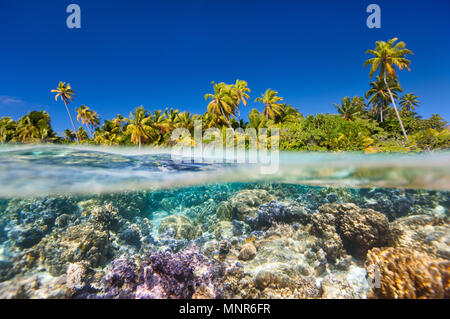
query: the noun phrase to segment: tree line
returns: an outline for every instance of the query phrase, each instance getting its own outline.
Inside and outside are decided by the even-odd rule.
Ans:
[[[114,119],[101,121],[99,114],[85,104],[75,109],[77,125],[72,116],[69,106],[74,99],[75,92],[69,83],[61,82],[50,92],[55,93],[55,100],[60,100],[64,103],[72,128],[58,135],[52,129],[49,115],[44,111],[33,111],[16,121],[9,117],[1,117],[0,122],[0,143],[82,143],[112,145],[147,145],[168,147],[174,144],[170,134],[176,128],[185,128],[192,132],[196,120],[202,120],[203,130],[214,127],[224,130],[228,128],[267,128],[276,127],[280,129],[280,149],[287,150],[329,151],[363,151],[367,152],[390,151],[400,152],[444,149],[450,147],[450,133],[443,118],[436,114],[427,119],[422,119],[415,110],[420,104],[419,97],[414,93],[404,93],[399,81],[397,72],[405,69],[410,70],[411,61],[405,56],[413,54],[402,41],[394,38],[386,42],[377,40],[374,49],[366,51],[373,56],[365,62],[363,66],[370,66],[369,78],[375,77],[364,96],[344,97],[340,103],[335,103],[337,114],[318,114],[305,117],[298,109],[286,103],[276,90],[268,89],[254,101],[262,104],[263,112],[252,109],[246,118],[241,117],[242,110],[248,106],[251,91],[246,81],[237,79],[233,84],[212,82],[212,92],[204,95],[207,105],[205,114],[196,114],[172,108],[150,111],[141,106],[137,107],[126,118],[119,114]]]

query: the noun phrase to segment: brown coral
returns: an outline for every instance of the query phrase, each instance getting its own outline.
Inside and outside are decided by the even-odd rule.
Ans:
[[[346,204],[326,204],[320,207],[318,212],[312,215],[313,228],[313,232],[324,238],[324,245],[323,249],[327,252],[327,260],[332,261],[341,255],[341,244],[336,234],[339,236],[346,250],[355,257],[363,259],[370,248],[377,247],[381,247],[390,245],[391,237],[388,220],[386,216],[371,209],[360,208],[351,202]],[[327,242],[333,244],[331,248],[327,246]]]
[[[431,257],[427,254],[416,251],[406,248],[388,248],[383,250],[375,248],[368,252],[365,265],[369,277],[373,279],[375,284],[367,296],[370,298],[386,298],[405,299],[428,298],[450,298],[450,262],[443,259]],[[379,286],[377,289],[377,274],[379,270]]]

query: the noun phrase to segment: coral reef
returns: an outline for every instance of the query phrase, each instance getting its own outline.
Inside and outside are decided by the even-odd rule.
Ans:
[[[206,185],[182,188],[84,196],[57,196],[42,198],[0,200],[0,298],[368,298],[449,298],[450,225],[448,218],[449,192],[417,190],[335,188],[261,182]],[[380,289],[372,285],[379,271]]]
[[[196,231],[194,225],[189,218],[181,215],[172,215],[163,219],[160,223],[158,233],[172,236],[177,239],[194,239],[196,236]]]
[[[122,257],[112,262],[111,267],[107,273],[106,278],[106,289],[97,295],[104,298],[166,298],[170,299],[189,298],[216,298],[220,297],[220,277],[221,269],[212,262],[208,260],[194,248],[189,248],[181,252],[175,254],[169,251],[156,253],[146,257],[136,263],[125,257]]]
[[[406,248],[389,248],[382,250],[378,248],[374,248],[368,253],[365,265],[367,270],[368,276],[373,279],[375,283],[368,295],[369,298],[390,298],[401,299],[405,298],[409,299],[422,298],[450,298],[450,261],[432,257],[424,253],[419,252]],[[376,287],[376,271],[379,271],[379,288]]]
[[[256,217],[257,212],[260,205],[267,203],[275,199],[266,190],[260,189],[246,189],[238,192],[231,197],[229,203],[232,208],[232,214],[233,218],[242,221],[246,221],[247,217],[253,218]]]
[[[56,233],[43,239],[39,246],[41,254],[41,261],[50,273],[55,276],[60,275],[66,272],[68,264],[81,261],[86,261],[90,267],[95,267],[104,265],[110,254],[110,242],[107,232],[100,230],[90,223],[85,222],[78,225],[68,227],[65,231],[60,234]]]
[[[336,259],[341,253],[341,245],[336,234],[339,236],[345,249],[356,258],[363,259],[370,248],[386,246],[391,243],[391,235],[388,221],[385,215],[370,209],[361,208],[351,203],[345,204],[326,204],[321,206],[318,212],[313,214],[312,218],[313,224],[313,230],[317,235],[321,235],[325,239],[324,246],[326,251],[331,253],[327,257],[331,261]],[[326,245],[332,243],[332,249]]]

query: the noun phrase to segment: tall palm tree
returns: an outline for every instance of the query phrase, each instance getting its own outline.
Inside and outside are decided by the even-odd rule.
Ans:
[[[394,97],[390,89],[387,78],[388,77],[395,79],[397,78],[395,67],[396,67],[400,70],[406,69],[410,71],[410,67],[411,61],[404,57],[408,54],[414,54],[410,50],[405,48],[406,44],[402,41],[395,43],[399,38],[393,38],[387,42],[381,41],[376,41],[376,46],[374,50],[369,50],[365,53],[374,55],[374,57],[367,60],[364,64],[364,66],[371,65],[371,70],[369,74],[370,78],[379,68],[380,72],[379,75],[383,78],[387,88],[404,136],[407,141],[408,137],[405,130],[399,113],[395,103]]]
[[[130,113],[130,117],[124,119],[129,123],[127,127],[127,131],[131,133],[131,140],[134,144],[138,144],[140,149],[141,147],[142,141],[146,141],[150,138],[151,130],[152,130],[151,123],[151,118],[147,116],[146,112],[143,106],[139,106],[139,107],[135,109],[134,113]]]
[[[208,112],[212,113],[221,119],[225,120],[229,127],[232,127],[229,119],[230,115],[234,115],[236,102],[232,94],[232,86],[222,82],[217,84],[212,81],[214,92],[213,94],[207,94],[204,96],[206,101],[210,99],[211,100],[207,107]]]
[[[383,113],[385,109],[389,106],[391,100],[389,92],[386,85],[384,81],[381,77],[377,77],[377,81],[371,82],[370,84],[371,88],[366,92],[365,96],[368,100],[367,105],[372,107],[376,109],[377,115],[380,119],[380,122],[383,122],[384,118]],[[403,91],[397,79],[389,78],[388,81],[389,87],[394,98],[398,100],[398,96],[397,92],[401,92]]]
[[[274,110],[280,106],[280,104],[276,103],[283,100],[283,98],[278,96],[277,97],[278,92],[270,89],[267,89],[265,93],[262,96],[255,99],[255,102],[260,102],[264,104],[265,106],[262,114],[266,116],[266,120],[273,119],[274,117]]]
[[[82,126],[84,124],[88,130],[90,136],[91,135],[92,137],[92,133],[91,126],[94,128],[100,124],[100,120],[98,114],[94,111],[85,105],[82,105],[74,110],[77,112],[77,121],[81,122]]]
[[[64,103],[72,124],[74,131],[77,132],[77,130],[74,124],[74,122],[70,112],[68,108],[68,105],[69,101],[73,101],[73,97],[75,93],[68,82],[67,84],[64,82],[59,82],[58,87],[55,89],[51,90],[52,93],[56,93],[55,97],[55,101],[57,101],[59,96]],[[77,144],[79,144],[79,138],[77,133]]]
[[[401,98],[400,103],[399,103],[403,110],[413,110],[413,112],[420,102],[418,100],[418,96],[413,93],[407,93]]]
[[[247,93],[251,92],[246,81],[237,79],[235,84],[233,85],[232,89],[234,94],[236,98],[236,107],[238,112],[239,124],[240,122],[240,105],[241,101],[244,106],[247,106],[247,101],[250,97]]]

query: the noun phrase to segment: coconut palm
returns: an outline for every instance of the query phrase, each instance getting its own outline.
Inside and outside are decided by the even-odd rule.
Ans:
[[[74,124],[74,122],[70,112],[68,108],[68,105],[69,101],[73,101],[73,97],[75,93],[68,82],[67,84],[64,82],[59,82],[58,87],[55,89],[51,90],[52,93],[56,93],[55,98],[56,102],[57,101],[59,96],[64,103],[72,124],[73,128],[73,129],[76,133],[77,130]],[[77,133],[77,144],[79,144],[79,138]]]
[[[164,125],[165,125],[167,131],[169,131],[173,130],[176,125],[177,120],[179,112],[179,110],[178,109],[170,108],[170,111],[167,107],[164,112],[165,121]]]
[[[262,96],[255,99],[255,102],[259,102],[263,103],[265,107],[262,114],[266,116],[266,120],[273,119],[274,117],[274,110],[280,106],[280,104],[276,102],[278,102],[283,100],[283,98],[278,96],[277,97],[278,92],[270,89],[267,89],[265,93]]]
[[[17,140],[23,143],[30,141],[33,141],[39,138],[39,129],[34,125],[33,124],[30,117],[29,116],[25,116],[19,120],[17,127],[16,136],[17,134]]]
[[[371,88],[366,92],[365,96],[368,100],[367,105],[375,109],[380,118],[380,122],[383,122],[384,118],[383,113],[385,109],[389,106],[391,100],[389,92],[385,83],[383,79],[378,76],[376,81],[370,83]],[[397,79],[389,78],[388,81],[389,87],[394,98],[398,98],[397,92],[402,92],[402,89]]]
[[[247,93],[247,92],[251,92],[246,81],[240,80],[238,79],[232,88],[234,94],[236,98],[236,107],[238,112],[239,124],[240,122],[240,103],[241,103],[245,106],[247,106],[247,101],[250,97]]]
[[[275,110],[274,108],[274,122],[277,123],[282,123],[295,121],[297,119],[302,116],[300,112],[295,108],[285,103],[281,103]]]
[[[13,136],[16,130],[17,123],[10,117],[2,117],[0,120],[0,141],[1,143],[5,143],[12,139]]]
[[[191,131],[194,127],[194,120],[190,112],[182,112],[178,114],[177,121],[177,127],[189,129],[187,130]]]
[[[72,142],[76,139],[76,135],[72,130],[68,129],[67,129],[64,131],[63,140],[68,142]]]
[[[77,112],[77,121],[81,122],[82,125],[85,125],[88,130],[90,136],[91,135],[92,137],[92,131],[90,125],[94,128],[100,124],[100,120],[98,114],[85,105],[82,105],[74,110]]]
[[[356,117],[360,115],[362,112],[364,107],[365,107],[363,98],[361,97],[354,97],[351,99],[348,97],[344,97],[342,100],[341,104],[333,104],[335,105],[337,109],[339,114],[344,117],[344,119],[348,120],[352,120]]]
[[[130,117],[125,119],[128,123],[127,130],[131,135],[131,143],[138,144],[140,149],[143,141],[147,141],[150,137],[152,129],[151,124],[151,118],[147,116],[146,112],[143,106],[141,106],[135,109],[134,113],[130,113]]]
[[[252,109],[248,116],[249,118],[249,127],[257,129],[261,128],[266,127],[267,122],[267,118],[260,112],[256,109]]]
[[[415,109],[420,103],[418,100],[418,96],[413,93],[407,93],[401,98],[400,103],[399,103],[403,110],[410,110],[414,111]]]
[[[391,100],[393,106],[400,124],[405,139],[408,140],[408,137],[404,128],[400,115],[396,106],[394,97],[388,83],[388,77],[394,79],[398,78],[397,77],[395,66],[400,70],[406,69],[410,71],[410,67],[411,61],[404,57],[408,54],[414,54],[410,50],[405,48],[406,44],[401,41],[396,44],[395,43],[399,38],[394,38],[386,42],[377,40],[375,49],[366,51],[366,53],[374,55],[374,57],[367,60],[364,64],[364,66],[371,65],[369,76],[372,77],[375,72],[379,69],[380,71],[379,75],[383,78],[389,93]]]
[[[236,102],[236,97],[233,97],[232,86],[222,82],[217,84],[212,81],[214,92],[213,94],[207,94],[204,96],[206,101],[211,100],[207,107],[207,111],[217,116],[220,120],[225,121],[228,125],[228,127],[232,127],[229,119],[232,114],[233,116],[235,112]]]

